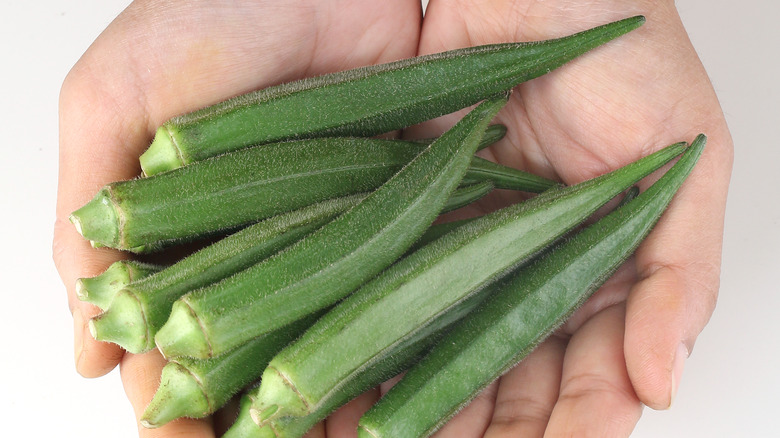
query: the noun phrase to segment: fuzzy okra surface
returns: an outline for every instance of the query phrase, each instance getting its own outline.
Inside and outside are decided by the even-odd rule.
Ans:
[[[506,95],[486,101],[473,110],[383,185],[350,210],[281,253],[212,286],[189,293],[175,302],[168,321],[156,335],[156,344],[166,357],[185,355],[204,358],[217,355],[246,341],[336,302],[392,263],[411,246],[431,224],[464,175],[471,158],[488,123],[506,102]]]
[[[141,165],[145,175],[151,175],[246,146],[297,138],[337,135],[370,136],[406,127],[465,108],[493,95],[504,92],[523,82],[541,76],[583,54],[641,26],[645,20],[641,15],[613,22],[561,38],[537,42],[497,44],[460,49],[310,78],[249,93],[200,110],[173,118],[160,127],[148,151],[141,156]]]
[[[577,185],[546,192],[526,202],[510,206],[467,223],[399,261],[352,294],[305,332],[301,337],[271,360],[252,408],[261,424],[282,424],[294,417],[305,417],[333,403],[333,397],[343,396],[338,388],[347,387],[355,376],[362,376],[409,339],[414,339],[442,318],[516,266],[525,262],[581,223],[615,196],[681,153],[684,145],[675,144],[613,172]]]
[[[698,160],[706,141],[705,136],[699,136],[675,165],[651,187],[584,230],[556,246],[528,266],[517,270],[498,284],[494,293],[475,311],[467,316],[418,363],[411,367],[402,379],[360,419],[359,435],[366,438],[428,436],[439,428],[483,389],[528,354],[556,328],[627,259],[650,232]]]

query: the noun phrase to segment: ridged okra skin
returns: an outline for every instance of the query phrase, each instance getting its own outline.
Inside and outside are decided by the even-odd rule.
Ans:
[[[92,319],[89,324],[90,332],[95,339],[115,343],[132,353],[143,353],[154,348],[154,336],[167,320],[174,302],[188,292],[214,283],[251,266],[287,247],[355,205],[368,195],[364,193],[324,201],[295,211],[278,215],[247,227],[200,250],[172,265],[146,278],[116,286],[119,290],[113,290],[111,305],[101,314]],[[489,193],[495,187],[489,181],[458,188],[449,198],[442,211],[447,212],[469,204]],[[421,240],[432,239],[435,234],[441,233],[440,226],[427,229]]]
[[[165,356],[185,355],[204,358],[217,355],[252,338],[335,303],[392,263],[412,245],[430,225],[463,177],[473,154],[488,123],[506,102],[507,96],[487,100],[472,111],[379,188],[350,210],[274,257],[213,285],[187,294],[174,304],[170,317],[156,337],[156,344]]]
[[[374,190],[386,181],[424,149],[425,145],[415,142],[362,138],[322,138],[277,143],[240,150],[153,177],[117,182],[107,185],[85,206],[73,213],[71,218],[83,236],[98,245],[138,252],[149,252],[164,246],[229,230],[269,217],[329,199]],[[491,181],[497,188],[539,192],[558,185],[552,181],[473,156],[464,183]]]
[[[241,396],[239,402],[239,410],[235,420],[228,430],[223,434],[221,438],[263,438],[267,436],[270,431],[270,437],[275,438],[272,431],[266,430],[261,430],[252,419],[250,414],[251,404],[254,398],[252,388]]]
[[[526,262],[584,221],[599,208],[620,193],[679,154],[683,149],[683,144],[675,144],[613,172],[573,186],[552,190],[520,204],[513,205],[481,217],[459,227],[399,261],[353,293],[272,360],[264,373],[259,395],[253,406],[259,412],[269,412],[268,416],[302,416],[328,402],[328,397],[339,387],[348,383],[354,374],[371,367],[398,344],[416,336],[427,327],[518,265]]]
[[[267,419],[260,424],[259,413],[250,406],[243,414],[249,413],[249,421],[244,417],[242,422],[236,426],[247,433],[247,437],[258,438],[300,438],[316,424],[321,421],[334,411],[354,398],[382,381],[378,376],[380,372],[392,376],[403,370],[408,368],[419,359],[426,350],[432,346],[437,337],[433,335],[415,344],[407,345],[403,348],[399,348],[396,355],[387,357],[372,368],[357,374],[349,385],[339,388],[333,396],[328,399],[330,403],[322,405],[308,415],[304,416],[292,416],[276,417]],[[257,400],[259,388],[252,391],[252,399]],[[229,436],[242,436],[235,433]]]
[[[298,437],[305,433],[311,426],[324,419],[334,411],[362,393],[397,375],[407,369],[428,351],[450,329],[473,310],[489,296],[481,291],[458,303],[444,315],[419,330],[412,336],[407,337],[383,352],[382,357],[370,364],[357,370],[344,383],[330,389],[328,396],[324,398],[315,406],[310,406],[306,411],[292,412],[286,406],[265,404],[270,399],[267,392],[276,389],[280,376],[277,369],[271,366],[264,371],[260,386],[252,391],[252,401],[250,414],[261,430],[273,430],[280,437]],[[270,382],[264,389],[263,382]],[[307,333],[319,331],[315,328]]]
[[[96,276],[78,279],[76,283],[76,295],[82,301],[88,302],[97,306],[102,310],[107,309],[117,293],[129,284],[142,278],[153,274],[163,269],[163,266],[131,260],[120,260],[112,264],[102,273]]]
[[[285,346],[296,338],[319,317],[321,313],[309,317],[250,341],[216,358],[205,359],[179,358],[169,361],[162,370],[161,383],[152,400],[146,408],[140,421],[147,428],[159,427],[175,419],[183,417],[194,418],[203,418],[223,407],[233,395],[259,378],[270,359]]]
[[[473,312],[467,316],[450,332],[359,420],[359,437],[366,438],[425,437],[436,431],[483,389],[525,357],[587,299],[634,251],[651,230],[698,160],[706,139],[700,135],[671,169],[647,190],[587,228],[548,251],[529,265],[514,272],[493,287],[497,290]]]
[[[131,353],[143,353],[154,348],[154,336],[166,321],[175,300],[192,290],[209,285],[257,263],[297,241],[355,205],[367,195],[359,194],[329,200],[276,216],[254,224],[203,248],[163,270],[127,285],[119,291],[114,302],[105,312],[90,320],[90,331],[97,340],[115,342]]]
[[[462,302],[445,317],[428,326],[415,337],[406,339],[397,345],[373,366],[362,369],[346,384],[334,389],[327,401],[321,404],[307,415],[301,416],[264,415],[255,404],[261,396],[262,390],[259,386],[250,391],[245,400],[249,405],[242,408],[243,420],[235,426],[250,437],[260,437],[289,438],[302,436],[313,426],[340,407],[367,390],[407,369],[421,357],[456,323],[476,307],[488,295],[479,294]],[[249,421],[245,418],[249,415]]]
[[[402,128],[462,109],[490,96],[509,90],[520,83],[540,76],[591,50],[640,26],[645,18],[638,16],[614,22],[562,38],[540,42],[499,44],[467,48],[330,74],[272,87],[228,100],[222,103],[174,118],[160,127],[148,151],[141,156],[141,166],[146,175],[155,174],[239,148],[287,139],[336,135],[369,136]]]

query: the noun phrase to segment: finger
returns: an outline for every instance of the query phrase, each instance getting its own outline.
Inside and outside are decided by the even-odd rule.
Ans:
[[[635,393],[627,374],[623,352],[623,336],[625,312],[624,306],[618,305],[604,310],[586,322],[570,339],[564,360],[559,398],[553,410],[545,436],[626,437],[630,435],[641,415],[642,406]]]
[[[566,349],[566,341],[559,337],[552,337],[541,344],[515,367],[500,378],[498,391],[490,424],[484,435],[485,438],[517,437],[540,437],[544,434],[560,388],[562,363]]]
[[[176,437],[211,438],[215,436],[214,429],[209,419],[177,419],[159,428],[151,429],[144,428],[139,421],[146,407],[153,397],[159,385],[162,370],[166,362],[156,349],[148,353],[138,355],[132,354],[126,354],[121,363],[120,368],[121,377],[126,394],[135,414],[138,425],[139,438],[171,438]]]
[[[68,216],[92,197],[102,185],[110,181],[128,179],[138,174],[136,163],[122,157],[126,145],[143,142],[137,123],[124,125],[109,110],[103,113],[102,109],[110,105],[89,73],[77,65],[65,81],[60,95],[60,164],[56,219],[53,244],[53,259],[67,290],[69,306],[74,316],[74,346],[77,371],[87,377],[97,377],[113,369],[123,355],[122,350],[117,345],[98,342],[91,337],[87,328],[87,321],[100,311],[95,307],[78,301],[74,292],[77,278],[95,276],[107,268],[112,262],[126,257],[117,251],[106,249],[94,250],[78,233],[75,228],[68,220]]]
[[[326,436],[344,438],[351,438],[357,436],[357,428],[360,417],[378,400],[380,395],[378,387],[367,391],[338,409],[326,419],[325,424]]]
[[[685,360],[692,349],[696,338],[707,323],[716,305],[719,285],[724,208],[730,169],[730,138],[726,132],[721,136],[711,136],[701,159],[656,227],[637,252],[636,259],[639,281],[630,292],[627,302],[627,316],[625,350],[629,374],[639,397],[648,406],[655,409],[665,409],[670,407],[679,384]]]
[[[482,437],[487,429],[491,419],[498,389],[498,382],[494,382],[478,394],[464,409],[459,412],[442,427],[439,431],[432,435],[434,438],[459,438]]]
[[[326,438],[327,436],[325,430],[325,423],[326,422],[322,421],[318,423],[303,436],[303,438]]]
[[[674,107],[691,115],[687,127],[679,128],[690,141],[698,132],[708,135],[707,145],[698,163],[651,234],[637,251],[636,265],[639,281],[628,296],[625,349],[628,371],[639,398],[650,408],[663,409],[670,407],[681,378],[685,359],[692,350],[696,338],[707,323],[716,305],[719,285],[725,206],[733,159],[733,143],[716,95],[675,10],[671,8],[664,20],[667,24],[667,34],[677,46],[668,45],[667,52],[676,54],[665,63],[668,74],[686,78],[686,92],[674,100]]]

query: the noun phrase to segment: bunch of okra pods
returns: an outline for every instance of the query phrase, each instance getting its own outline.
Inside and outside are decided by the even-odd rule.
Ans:
[[[473,47],[317,77],[260,90],[172,119],[160,127],[148,151],[141,156],[142,177],[110,183],[70,218],[82,235],[96,247],[111,247],[143,255],[187,242],[211,242],[167,267],[136,261],[118,261],[100,276],[79,279],[78,295],[104,311],[88,323],[93,336],[137,354],[158,348],[167,360],[157,393],[142,416],[145,427],[157,427],[178,417],[206,417],[242,393],[241,410],[227,437],[300,436],[334,410],[366,390],[406,370],[405,376],[360,420],[359,433],[368,437],[413,437],[430,435],[497,377],[520,361],[603,283],[647,235],[697,161],[706,140],[702,134],[690,144],[676,143],[612,172],[570,187],[474,156],[476,151],[503,138],[505,127],[490,124],[515,85],[544,74],[578,56],[642,25],[644,17],[632,17],[555,40]],[[476,218],[431,225],[440,214],[475,201],[495,188],[534,193],[529,199]],[[381,139],[376,136],[475,105],[479,104],[439,138],[408,141]],[[617,208],[586,227],[580,226],[602,206],[678,156],[677,162],[644,193],[627,195]]]

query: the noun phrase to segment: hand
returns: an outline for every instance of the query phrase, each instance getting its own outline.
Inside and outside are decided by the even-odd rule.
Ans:
[[[305,76],[406,57],[418,54],[493,42],[544,39],[573,32],[638,13],[648,16],[645,26],[544,77],[518,87],[500,118],[509,128],[509,137],[486,152],[505,164],[574,183],[618,167],[661,146],[706,132],[710,139],[704,156],[665,216],[637,254],[562,330],[496,383],[438,433],[442,436],[562,435],[576,430],[578,435],[627,436],[639,418],[642,403],[657,409],[669,406],[680,367],[674,357],[690,350],[713,310],[718,287],[723,213],[731,163],[731,140],[714,93],[670,1],[625,3],[603,0],[586,3],[560,0],[540,2],[499,0],[483,1],[432,0],[420,33],[419,5],[410,0],[386,6],[345,1],[296,3],[294,7],[271,4],[229,5],[172,1],[165,5],[136,2],[111,25],[76,65],[62,88],[61,169],[54,251],[56,264],[68,289],[76,333],[77,369],[85,376],[101,376],[120,362],[126,390],[138,416],[156,389],[162,362],[158,354],[132,355],[91,338],[84,324],[96,311],[74,299],[74,279],[97,274],[122,255],[112,250],[92,250],[65,219],[105,183],[138,175],[137,157],[146,147],[156,126],[170,117],[252,89]],[[347,436],[363,411],[380,395],[374,389],[342,408],[311,432],[310,436]],[[177,421],[155,431],[140,430],[140,436],[212,436],[219,419]],[[429,136],[455,121],[447,116],[409,131],[413,136]]]
[[[573,184],[621,166],[665,145],[681,140],[690,141],[701,131],[710,137],[703,156],[654,231],[631,259],[564,327],[523,362],[491,386],[438,433],[439,437],[565,436],[628,437],[640,416],[643,405],[662,410],[671,406],[685,360],[714,309],[718,290],[725,202],[732,161],[732,141],[711,84],[688,39],[672,1],[595,1],[547,0],[543,2],[510,0],[477,1],[431,0],[422,28],[419,54],[488,43],[545,39],[564,35],[635,14],[646,15],[646,25],[549,74],[519,86],[498,118],[508,126],[508,137],[488,151],[496,161]],[[419,129],[439,131],[454,120],[446,117]]]
[[[174,1],[160,2],[136,0],[101,35],[72,69],[62,86],[60,108],[60,169],[56,224],[53,249],[55,263],[68,292],[69,305],[74,317],[76,370],[86,377],[98,377],[120,364],[125,391],[139,417],[158,386],[163,361],[157,352],[140,355],[125,354],[117,345],[94,341],[85,325],[98,309],[77,300],[74,290],[76,278],[96,275],[124,255],[115,250],[91,248],[66,218],[87,201],[106,183],[135,177],[140,173],[138,158],[150,142],[156,128],[168,118],[255,89],[308,76],[415,56],[421,17],[421,3],[412,0],[381,2],[300,0],[295,2]],[[178,435],[197,438],[213,436],[217,420],[187,421],[175,422],[156,430],[138,429],[141,437]]]

